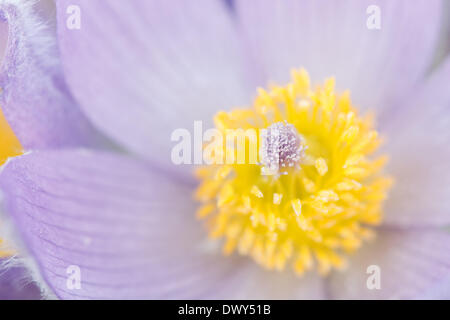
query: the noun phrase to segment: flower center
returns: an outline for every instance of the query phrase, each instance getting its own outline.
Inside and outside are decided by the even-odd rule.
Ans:
[[[363,241],[374,236],[373,227],[380,224],[382,216],[382,203],[392,182],[390,178],[382,175],[381,171],[387,158],[372,156],[381,142],[376,131],[372,129],[372,117],[359,117],[350,100],[348,91],[341,94],[334,93],[334,79],[327,79],[323,85],[312,90],[306,70],[293,70],[292,82],[285,86],[274,86],[268,91],[260,89],[252,107],[219,113],[215,117],[216,128],[224,133],[230,129],[259,130],[259,162],[242,164],[217,162],[196,170],[201,182],[195,196],[202,204],[197,213],[198,218],[205,219],[210,238],[224,239],[223,253],[230,254],[235,251],[242,255],[250,256],[258,263],[268,269],[283,270],[289,263],[299,276],[316,264],[319,274],[326,275],[332,268],[343,269],[346,264],[346,255],[358,249]],[[248,145],[252,142],[247,136]]]
[[[12,130],[3,114],[3,113],[0,107],[0,167],[5,163],[8,158],[12,157],[17,156],[23,153],[23,149],[19,141]],[[9,255],[10,253],[4,249],[4,243],[2,239],[0,239],[0,258]]]
[[[278,122],[270,125],[263,135],[261,143],[260,154],[261,161],[264,167],[265,172],[270,172],[277,173],[280,169],[287,167],[293,167],[298,164],[303,155],[304,147],[302,144],[302,139],[293,125],[289,124],[286,122]]]

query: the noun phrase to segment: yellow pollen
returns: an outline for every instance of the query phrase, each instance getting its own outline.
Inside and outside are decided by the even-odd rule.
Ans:
[[[196,199],[202,203],[196,217],[205,220],[210,237],[223,239],[223,253],[228,255],[234,252],[252,258],[264,268],[281,271],[290,265],[298,276],[315,267],[319,274],[326,275],[333,269],[345,269],[347,255],[362,246],[363,241],[374,238],[374,228],[382,221],[382,204],[393,180],[381,173],[387,157],[373,155],[380,143],[380,139],[373,127],[371,116],[360,117],[351,103],[349,92],[336,93],[334,89],[334,79],[329,79],[322,85],[312,89],[306,70],[293,70],[292,82],[284,86],[273,86],[267,91],[260,88],[252,106],[227,112],[219,112],[215,118],[216,128],[225,136],[228,129],[259,130],[271,129],[277,133],[277,148],[269,159],[295,159],[295,165],[285,166],[276,174],[263,174],[261,156],[258,163],[215,163],[198,169],[197,173],[201,183],[196,193]],[[248,135],[244,150],[249,151],[254,140]],[[235,150],[225,150],[220,154],[227,154],[239,151],[237,146]],[[301,158],[296,152],[286,155],[286,151],[301,150]],[[263,145],[258,139],[259,149]]]
[[[0,166],[4,164],[8,158],[12,157],[17,156],[23,153],[23,149],[19,141],[12,130],[3,114],[3,113],[0,107]],[[6,249],[6,245],[2,239],[0,239],[0,258],[5,257],[11,255],[10,251]]]
[[[315,166],[319,175],[322,176],[323,176],[327,173],[328,169],[326,162],[323,158],[319,158],[315,160]]]

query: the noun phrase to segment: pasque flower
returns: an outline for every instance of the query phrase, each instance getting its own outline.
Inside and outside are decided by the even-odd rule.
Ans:
[[[442,1],[235,1],[231,4],[219,1],[143,1],[58,0],[56,34],[42,26],[26,1],[0,1],[0,13],[10,29],[1,75],[2,134],[8,133],[10,143],[1,147],[10,159],[3,165],[0,179],[4,208],[3,224],[10,226],[4,240],[21,261],[25,261],[47,294],[63,298],[428,298],[449,298],[450,279],[449,190],[449,155],[450,59],[432,65],[443,28],[444,8]],[[269,140],[263,163],[269,167],[282,164],[276,175],[261,176],[260,165],[236,165],[216,164],[195,169],[202,184],[195,180],[192,166],[171,163],[171,133],[178,128],[191,128],[194,120],[203,120],[203,126],[225,129],[268,128],[277,135]],[[368,6],[377,5],[381,19],[380,29],[367,28]],[[381,270],[380,287],[373,289],[366,283],[373,265]],[[79,267],[81,287],[68,286],[68,267]],[[67,23],[77,11],[79,15],[79,25]]]

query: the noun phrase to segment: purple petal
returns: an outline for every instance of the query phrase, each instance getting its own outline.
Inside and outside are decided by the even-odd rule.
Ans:
[[[27,271],[25,268],[18,266],[8,266],[8,260],[0,259],[0,300],[22,300],[41,299],[40,289],[31,281]]]
[[[442,230],[411,230],[407,231],[399,229],[385,229],[378,233],[377,239],[371,244],[362,247],[352,259],[349,268],[341,274],[334,274],[330,282],[331,293],[333,297],[341,299],[404,299],[417,298],[424,293],[436,287],[442,280],[450,275],[450,234]],[[378,266],[380,273],[380,289],[374,288],[370,290],[367,285],[368,278],[375,275],[374,270],[367,271],[370,265]],[[369,281],[372,285],[376,283]]]
[[[170,140],[173,129],[182,128],[192,130],[194,120],[203,120],[205,129],[212,127],[212,117],[220,108],[228,108],[250,101],[249,94],[254,88],[249,89],[243,64],[242,50],[227,8],[222,1],[206,0],[197,1],[194,6],[188,1],[139,0],[133,1],[109,1],[107,5],[101,0],[63,0],[57,2],[58,14],[58,30],[63,62],[69,85],[88,116],[101,130],[134,152],[156,160],[166,166],[170,164],[170,150],[176,144]],[[67,29],[67,20],[72,16],[66,12],[70,5],[77,5],[80,9],[80,29]]]
[[[376,0],[282,1],[264,0],[255,5],[252,1],[236,0],[236,6],[243,30],[252,50],[255,60],[259,61],[266,74],[267,80],[282,82],[289,80],[289,69],[294,68],[305,67],[309,72],[314,82],[322,82],[325,77],[336,76],[338,89],[350,89],[354,101],[362,108],[385,108],[393,101],[400,97],[420,79],[430,64],[439,31],[441,11],[441,0],[400,1]],[[373,11],[365,12],[370,5],[377,5],[381,13],[381,29],[369,29],[366,24]]]
[[[420,299],[449,300],[450,298],[450,274],[449,274],[438,282],[436,285],[432,286],[420,294],[417,298]]]
[[[68,92],[62,76],[61,70],[58,60],[58,52],[54,32],[45,26],[42,21],[33,10],[32,1],[17,1],[7,0],[0,3],[0,20],[3,25],[4,30],[8,30],[8,38],[2,65],[0,71],[0,86],[2,90],[0,97],[0,104],[6,118],[25,149],[31,149],[86,144],[91,144],[95,136],[91,127],[79,110]]]
[[[15,158],[4,168],[0,178],[0,186],[4,193],[6,209],[30,252],[37,261],[43,278],[59,298],[108,298],[199,298],[223,295],[227,284],[234,278],[234,267],[240,267],[233,259],[223,259],[220,254],[210,253],[202,243],[205,234],[200,224],[194,217],[194,204],[191,200],[191,188],[154,172],[141,162],[110,154],[81,151],[71,151],[47,152],[41,151]],[[69,266],[78,266],[81,272],[81,290],[67,284],[69,277],[68,271],[77,272]]]
[[[282,272],[277,272],[266,270],[260,266],[251,261],[249,265],[236,267],[234,282],[231,284],[233,291],[230,295],[226,295],[225,298],[240,299],[276,300],[281,299],[300,300],[323,299],[327,298],[326,283],[324,279],[318,275],[313,273],[307,274],[301,278],[295,275],[293,271],[288,269]]]
[[[401,105],[385,119],[384,133],[388,138],[386,148],[390,156],[389,171],[394,177],[396,182],[386,206],[386,223],[392,225],[423,227],[424,226],[443,226],[450,225],[450,151],[449,147],[450,141],[450,92],[447,87],[450,80],[450,57],[431,77],[424,85],[420,87]]]

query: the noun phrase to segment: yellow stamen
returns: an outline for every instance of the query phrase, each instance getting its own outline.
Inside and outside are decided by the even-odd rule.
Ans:
[[[8,158],[20,155],[24,152],[20,142],[9,125],[0,107],[0,165],[4,164],[4,163]]]
[[[324,176],[327,173],[328,169],[326,162],[323,158],[318,158],[315,162],[315,166],[320,176]]]
[[[23,153],[23,149],[19,141],[12,130],[3,114],[3,113],[0,107],[0,166],[4,164],[8,158],[12,157],[17,156]],[[6,245],[2,239],[0,239],[0,258],[8,256],[13,253],[6,249]]]
[[[334,91],[334,79],[327,79],[322,87],[310,88],[309,77],[305,70],[293,70],[291,83],[285,86],[273,86],[269,91],[260,89],[252,107],[218,113],[215,119],[216,127],[225,135],[227,129],[270,129],[278,134],[274,146],[260,164],[214,164],[198,169],[198,176],[202,182],[196,193],[197,199],[203,203],[197,214],[199,218],[206,219],[211,238],[224,238],[223,252],[228,255],[236,250],[239,254],[250,256],[258,263],[268,269],[283,270],[288,264],[299,276],[316,265],[319,274],[326,275],[330,270],[346,268],[346,254],[359,248],[364,240],[371,240],[374,236],[373,228],[381,223],[382,217],[382,203],[392,182],[390,178],[382,175],[381,171],[386,161],[386,157],[373,157],[372,154],[380,144],[380,138],[372,126],[372,117],[360,117],[351,103],[349,92],[339,94]],[[261,163],[275,161],[289,163],[272,175],[262,174]],[[247,146],[254,142],[246,137]],[[231,150],[224,150],[224,155]]]

